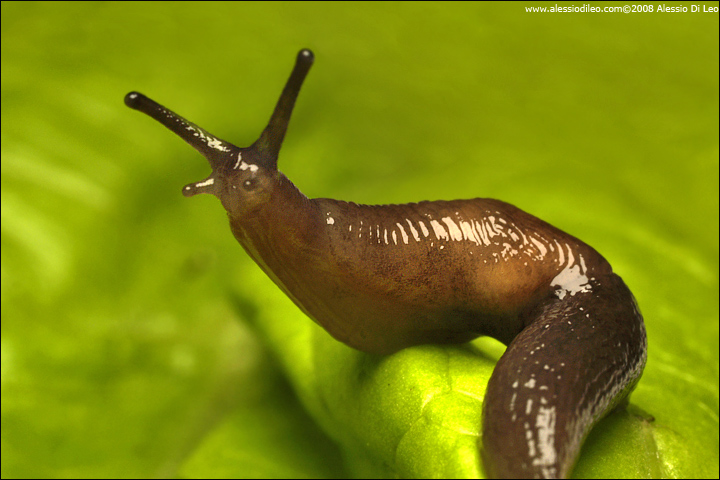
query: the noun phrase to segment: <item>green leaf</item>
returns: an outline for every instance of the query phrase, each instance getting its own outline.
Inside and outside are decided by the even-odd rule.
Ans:
[[[313,48],[317,58],[298,102],[280,160],[280,169],[307,194],[370,204],[483,196],[504,199],[579,237],[600,250],[635,293],[646,319],[650,349],[647,368],[627,410],[608,417],[590,434],[574,473],[577,477],[718,477],[718,14],[525,13],[525,3],[396,4],[2,2],[2,76],[2,477],[301,477],[386,476],[456,477],[482,475],[477,448],[483,390],[503,347],[488,338],[455,347],[422,346],[383,358],[364,355],[336,342],[298,311],[247,257],[228,231],[224,212],[214,198],[183,199],[180,187],[207,174],[205,161],[167,131],[122,104],[125,93],[138,89],[221,137],[249,145],[263,128],[300,47]]]

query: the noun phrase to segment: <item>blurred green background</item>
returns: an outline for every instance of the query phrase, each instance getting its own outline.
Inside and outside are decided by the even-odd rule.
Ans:
[[[476,448],[479,409],[487,378],[502,347],[482,339],[471,346],[414,348],[384,360],[364,356],[333,341],[293,306],[248,258],[230,234],[224,212],[215,197],[182,198],[180,188],[209,174],[205,159],[159,125],[123,105],[124,94],[136,89],[232,143],[249,146],[263,128],[301,47],[313,48],[317,59],[301,93],[280,158],[280,168],[305,194],[374,204],[483,196],[504,199],[583,239],[601,252],[631,287],[645,315],[650,349],[646,372],[632,398],[631,412],[610,417],[592,433],[575,472],[577,476],[718,477],[718,13],[525,13],[525,5],[551,7],[554,3],[46,3],[2,2],[2,477],[227,477],[452,476],[480,474]]]

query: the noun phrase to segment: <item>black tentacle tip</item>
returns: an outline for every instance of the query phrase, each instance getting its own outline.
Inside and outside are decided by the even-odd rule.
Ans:
[[[199,192],[194,183],[193,184],[189,184],[184,186],[182,190],[182,194],[186,197],[191,197],[199,193]]]
[[[311,65],[314,61],[314,54],[311,50],[306,48],[307,49],[304,49],[300,50],[297,56],[297,63],[303,63],[309,65]]]
[[[137,110],[140,104],[146,97],[140,93],[135,91],[133,91],[125,95],[124,99],[124,103],[129,107]]]

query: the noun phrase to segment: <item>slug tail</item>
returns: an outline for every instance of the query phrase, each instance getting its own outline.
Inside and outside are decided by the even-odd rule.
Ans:
[[[483,408],[482,456],[486,475],[490,478],[565,478],[570,475],[585,438],[595,423],[626,399],[637,383],[645,366],[647,343],[643,320],[632,294],[619,276],[610,274],[591,280],[588,290],[570,295],[554,295],[536,308],[526,327],[510,344],[498,363],[489,382]]]

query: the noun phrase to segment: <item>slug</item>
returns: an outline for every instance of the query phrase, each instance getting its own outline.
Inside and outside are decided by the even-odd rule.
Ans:
[[[299,90],[315,58],[310,49],[300,50],[293,69],[266,128],[254,144],[243,149],[218,138],[136,91],[125,95],[125,105],[151,116],[180,137],[207,158],[213,172],[204,180],[184,186],[183,194],[188,197],[201,193],[215,194],[226,210],[233,235],[249,255],[304,313],[344,344],[367,353],[387,355],[415,345],[463,343],[485,334],[508,345],[489,381],[483,406],[481,457],[487,477],[566,478],[571,472],[587,434],[600,418],[627,401],[646,364],[647,339],[643,320],[632,293],[603,256],[582,241],[507,203],[486,198],[387,205],[364,205],[324,198],[308,199],[277,168],[278,155]]]

